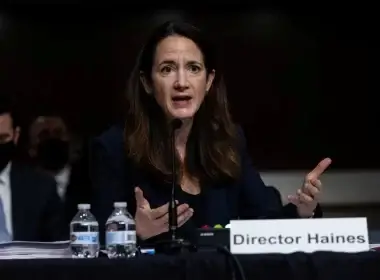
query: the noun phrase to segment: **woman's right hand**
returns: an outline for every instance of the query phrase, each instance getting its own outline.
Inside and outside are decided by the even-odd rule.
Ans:
[[[136,224],[136,233],[139,238],[143,240],[148,239],[155,236],[168,231],[169,227],[168,223],[169,217],[168,211],[169,207],[169,203],[154,209],[151,209],[149,202],[145,199],[142,190],[138,187],[135,188],[136,208],[135,220]],[[185,223],[192,217],[194,210],[190,208],[188,204],[182,204],[177,206],[177,212],[178,218],[177,222],[179,227]]]

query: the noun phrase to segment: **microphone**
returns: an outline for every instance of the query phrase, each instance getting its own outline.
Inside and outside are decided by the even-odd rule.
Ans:
[[[177,161],[175,143],[175,133],[182,125],[182,121],[178,119],[174,119],[171,124],[170,131],[170,135],[172,159],[172,176],[171,193],[169,201],[169,209],[168,213],[169,217],[169,231],[170,237],[169,239],[156,242],[155,247],[155,252],[160,253],[174,254],[178,254],[184,252],[193,252],[197,250],[197,247],[190,242],[186,240],[177,237],[177,231],[178,227],[177,218],[178,218],[177,211],[176,195],[176,191],[178,187],[177,176]]]
[[[177,219],[178,218],[177,211],[176,199],[177,177],[177,161],[175,143],[175,133],[182,125],[182,121],[178,119],[174,119],[171,124],[171,143],[172,163],[171,161],[172,167],[172,178],[171,195],[169,203],[169,231],[172,241],[174,241],[178,238],[176,236],[177,226],[178,228]]]
[[[182,121],[178,119],[174,119],[171,124],[171,137],[172,169],[172,177],[171,194],[169,202],[169,227],[170,239],[162,242],[158,241],[155,247],[155,252],[159,253],[162,252],[169,254],[179,254],[183,252],[196,252],[198,248],[193,244],[187,240],[181,239],[176,236],[178,226],[177,219],[178,218],[177,211],[176,197],[177,181],[177,161],[175,143],[175,133],[182,125]],[[218,246],[214,246],[217,250],[227,256],[227,257],[232,259],[233,263],[231,268],[233,277],[235,275],[235,271],[237,266],[237,272],[239,273],[242,280],[245,280],[245,276],[243,271],[239,262],[225,247],[217,245]],[[215,225],[215,228],[222,233],[226,234],[226,231],[222,231],[219,229],[224,228],[220,225]]]

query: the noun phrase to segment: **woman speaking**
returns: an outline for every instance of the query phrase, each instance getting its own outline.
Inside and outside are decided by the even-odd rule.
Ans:
[[[142,50],[129,80],[126,96],[128,105],[124,127],[118,126],[113,127],[95,139],[92,152],[91,175],[95,191],[93,211],[99,221],[100,225],[104,225],[113,208],[113,201],[127,201],[129,211],[135,217],[137,234],[140,240],[154,241],[164,239],[168,230],[168,202],[170,198],[172,172],[171,125],[174,118],[181,121],[180,127],[175,130],[175,151],[178,188],[176,198],[178,202],[177,212],[179,237],[190,239],[196,228],[206,225],[213,226],[217,224],[226,225],[233,219],[286,218],[310,218],[315,216],[318,200],[321,193],[321,184],[319,177],[331,163],[331,159],[324,159],[305,178],[304,184],[300,187],[295,195],[289,196],[289,204],[283,207],[274,192],[270,192],[254,169],[246,149],[245,138],[240,128],[233,123],[229,112],[225,86],[214,56],[215,52],[197,28],[182,22],[167,22],[155,30]]]

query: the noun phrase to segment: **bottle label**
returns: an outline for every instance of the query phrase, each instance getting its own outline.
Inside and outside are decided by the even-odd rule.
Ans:
[[[71,235],[71,244],[85,245],[98,244],[99,240],[99,233],[97,232],[72,232]]]
[[[108,245],[127,244],[135,244],[136,242],[136,232],[134,231],[109,231],[107,232],[106,233],[106,244]]]

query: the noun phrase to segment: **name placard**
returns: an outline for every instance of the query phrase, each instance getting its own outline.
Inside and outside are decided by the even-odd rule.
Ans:
[[[322,218],[320,219],[300,219],[278,220],[237,220],[231,221],[230,228],[230,251],[234,254],[284,253],[303,252],[310,253],[316,251],[353,252],[369,251],[368,231],[366,218]]]

